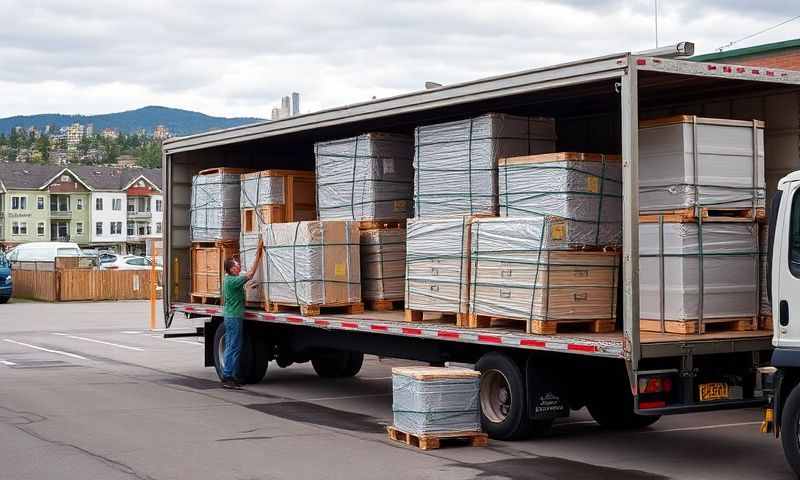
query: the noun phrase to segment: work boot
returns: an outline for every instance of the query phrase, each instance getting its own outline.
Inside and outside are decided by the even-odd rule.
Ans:
[[[241,386],[235,379],[231,378],[227,378],[222,380],[222,387],[228,389],[239,389],[242,387]]]

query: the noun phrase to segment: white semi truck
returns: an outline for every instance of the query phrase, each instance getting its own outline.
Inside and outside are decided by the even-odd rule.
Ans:
[[[767,198],[772,198],[779,179],[800,167],[800,72],[676,59],[656,53],[622,53],[425,90],[279,120],[166,140],[163,149],[165,200],[164,261],[165,271],[164,308],[168,327],[175,312],[205,319],[205,365],[219,368],[224,342],[221,307],[190,302],[190,203],[192,175],[211,167],[314,170],[314,143],[374,131],[412,133],[415,126],[495,112],[556,118],[559,151],[620,153],[623,160],[623,248],[619,328],[618,332],[540,335],[494,328],[474,329],[436,323],[405,323],[402,312],[367,312],[363,314],[309,316],[248,310],[245,316],[248,332],[242,372],[247,382],[261,382],[269,364],[280,367],[310,360],[320,377],[356,376],[365,354],[425,361],[472,363],[483,372],[480,399],[484,429],[495,439],[521,438],[548,428],[555,418],[585,406],[601,425],[618,428],[638,428],[654,423],[661,415],[746,407],[764,407],[781,432],[789,463],[800,473],[800,329],[789,317],[791,301],[800,302],[800,174],[790,174],[780,183],[777,199],[770,204],[774,331],[723,331],[684,335],[641,332],[639,310],[639,163],[638,128],[640,121],[672,115],[690,115],[766,122],[764,146]]]

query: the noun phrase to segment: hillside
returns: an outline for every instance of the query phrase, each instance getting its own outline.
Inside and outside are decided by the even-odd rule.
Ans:
[[[58,127],[66,126],[76,122],[83,124],[93,123],[96,133],[105,128],[114,128],[125,133],[133,133],[142,128],[150,134],[156,125],[165,125],[173,135],[187,135],[217,129],[264,121],[259,118],[246,117],[230,118],[209,116],[198,112],[158,106],[150,106],[139,109],[115,113],[95,115],[87,115],[43,114],[23,116],[15,116],[0,119],[0,133],[9,133],[14,127],[19,126],[27,127],[34,126],[41,130],[47,125],[54,125]]]

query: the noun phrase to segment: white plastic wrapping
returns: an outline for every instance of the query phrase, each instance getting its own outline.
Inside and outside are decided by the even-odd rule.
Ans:
[[[264,285],[266,298],[272,303],[292,305],[345,305],[361,302],[359,238],[357,223],[344,221],[305,221],[301,222],[267,224],[263,226],[264,256]]]
[[[767,289],[768,285],[767,281],[768,259],[768,235],[769,227],[767,223],[759,223],[759,260],[760,264],[759,275],[760,302],[759,307],[759,314],[763,316],[772,316],[772,308]]]
[[[663,314],[663,319],[682,321],[699,319],[701,301],[703,319],[752,317],[758,314],[760,299],[758,284],[759,261],[757,223],[702,223],[702,258],[699,237],[699,226],[695,223],[664,223],[661,231],[658,223],[644,223],[639,225],[640,251],[640,314],[643,319],[660,320]]]
[[[466,313],[469,291],[469,243],[470,221],[469,217],[451,219],[408,220],[407,228],[405,309],[454,313]]]
[[[318,209],[320,219],[377,220],[397,220],[411,217],[413,140],[410,136],[384,133],[368,133],[361,136],[315,144]]]
[[[472,432],[480,431],[479,389],[480,383],[480,376],[423,380],[392,372],[394,427],[404,432],[417,435],[441,433]]]
[[[727,208],[765,207],[764,154],[764,128],[761,122],[736,121],[688,116],[679,116],[645,122],[639,132],[639,163],[640,211],[653,213],[690,207]]]
[[[619,254],[615,252],[566,250],[563,243],[548,241],[548,223],[544,217],[474,218],[471,228],[471,251],[470,312],[482,316],[544,321],[559,320],[615,319],[619,260]]]
[[[191,239],[195,242],[210,242],[222,240],[238,240],[240,233],[240,173],[227,173],[223,169],[221,173],[206,174],[193,176],[192,181],[192,192],[190,210]]]
[[[500,215],[510,217],[543,216],[555,216],[571,220],[575,226],[566,233],[568,242],[574,245],[597,246],[622,245],[622,171],[619,157],[592,154],[572,153],[558,153],[502,159],[499,166]]]
[[[241,181],[240,208],[249,208],[271,204],[284,204],[284,177],[280,176],[261,176],[243,175]]]
[[[259,233],[241,233],[239,247],[239,257],[241,265],[243,271],[248,271],[252,267],[256,256],[259,237]],[[265,302],[265,289],[262,287],[264,279],[264,275],[263,268],[259,268],[251,282],[245,288],[246,302],[260,303]]]
[[[362,292],[362,299],[371,301],[378,300],[403,300],[405,287],[406,247],[406,228],[382,228],[381,229],[361,230],[360,235],[361,248]]]
[[[422,218],[478,214],[496,215],[498,210],[497,189],[497,162],[499,158],[550,152],[555,150],[555,123],[553,119],[522,117],[496,113],[490,113],[478,117],[433,125],[420,126],[415,129],[414,178],[414,199],[415,217]]]

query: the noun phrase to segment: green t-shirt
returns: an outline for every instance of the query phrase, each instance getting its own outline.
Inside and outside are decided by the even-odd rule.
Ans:
[[[243,316],[245,308],[245,294],[244,287],[247,280],[246,276],[233,276],[226,274],[224,278],[223,287],[224,306],[223,313],[224,316],[239,317]]]

